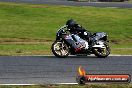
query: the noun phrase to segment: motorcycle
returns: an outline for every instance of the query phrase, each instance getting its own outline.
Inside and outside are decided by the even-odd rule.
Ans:
[[[90,39],[90,42],[84,39],[80,38],[78,34],[72,34],[70,33],[68,27],[67,29],[67,25],[62,26],[57,32],[56,35],[56,39],[54,43],[53,43],[51,48],[54,55],[57,57],[63,58],[68,56],[69,55],[88,55],[93,54],[98,57],[100,58],[104,58],[108,56],[110,53],[110,48],[108,44],[107,36],[109,36],[106,33],[102,32],[98,32],[91,35],[89,39]]]

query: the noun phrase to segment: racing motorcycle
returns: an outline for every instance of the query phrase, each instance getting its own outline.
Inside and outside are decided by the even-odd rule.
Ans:
[[[98,57],[100,58],[104,58],[108,56],[110,53],[110,48],[108,44],[107,36],[109,36],[106,33],[102,32],[93,33],[90,37],[89,40],[90,38],[90,42],[84,39],[80,38],[78,34],[72,34],[70,33],[68,27],[67,29],[67,25],[62,26],[57,32],[56,35],[56,39],[54,43],[53,43],[51,48],[54,55],[61,58],[67,57],[69,55],[88,55],[93,54]]]

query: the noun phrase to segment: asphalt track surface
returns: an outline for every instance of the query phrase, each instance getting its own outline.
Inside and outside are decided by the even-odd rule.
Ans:
[[[61,5],[76,6],[87,6],[102,7],[111,7],[114,8],[112,7],[123,8],[132,8],[132,3],[120,2],[117,3],[113,2],[106,2],[108,3],[104,2],[77,2],[62,0],[0,0],[2,2],[11,2],[24,3],[39,4],[44,4],[57,5]]]
[[[0,56],[0,84],[45,84],[64,83],[76,83],[76,76],[78,67],[80,66],[84,67],[87,72],[87,73],[92,74],[128,74],[132,75],[132,56],[110,56],[107,58],[97,58],[93,56],[78,56],[80,57],[75,56],[71,56],[67,58],[57,58],[53,56]]]

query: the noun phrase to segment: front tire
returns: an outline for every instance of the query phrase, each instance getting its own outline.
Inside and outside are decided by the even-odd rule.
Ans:
[[[93,48],[93,52],[95,55],[96,56],[99,58],[103,58],[107,57],[110,53],[110,48],[108,44],[106,43],[104,43],[105,48]]]
[[[69,54],[69,48],[64,42],[60,41],[55,41],[52,45],[51,49],[52,49],[53,54],[57,57],[62,58],[67,57]]]

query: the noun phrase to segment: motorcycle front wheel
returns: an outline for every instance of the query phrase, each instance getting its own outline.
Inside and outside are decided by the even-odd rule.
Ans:
[[[68,56],[69,54],[69,48],[64,42],[60,41],[55,41],[52,45],[51,49],[52,49],[53,54],[57,57],[63,58]]]
[[[105,48],[93,48],[93,52],[95,55],[96,56],[99,58],[103,58],[107,57],[110,53],[110,48],[108,44],[106,43],[104,44]]]

